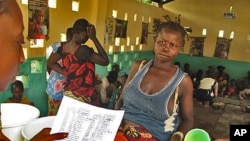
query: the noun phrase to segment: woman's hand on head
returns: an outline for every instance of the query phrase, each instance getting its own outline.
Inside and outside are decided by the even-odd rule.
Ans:
[[[67,137],[68,135],[68,133],[58,133],[50,134],[51,128],[45,128],[43,129],[36,135],[30,140],[33,141],[51,141],[63,139]]]
[[[87,33],[88,37],[92,40],[96,38],[96,30],[94,25],[90,24],[89,25],[87,28]]]

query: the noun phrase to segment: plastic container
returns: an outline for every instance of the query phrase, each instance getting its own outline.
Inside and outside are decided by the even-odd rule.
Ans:
[[[36,107],[29,105],[25,104],[13,103],[2,103],[1,106],[1,112],[2,128],[2,132],[12,141],[22,141],[24,140],[21,134],[21,130],[23,126],[33,120],[38,118],[40,116],[40,112]]]
[[[49,127],[51,128],[53,125],[54,120],[56,116],[48,116],[46,117],[42,117],[34,120],[30,122],[24,126],[23,125],[22,131],[22,135],[25,141],[28,141],[39,132],[44,128]]]
[[[190,130],[185,136],[184,141],[211,141],[209,134],[204,130],[202,129],[197,128]]]

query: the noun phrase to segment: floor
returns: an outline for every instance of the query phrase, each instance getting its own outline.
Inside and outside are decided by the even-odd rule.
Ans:
[[[237,99],[239,98],[233,97],[228,98],[224,97],[219,97],[215,100],[225,103],[223,107],[220,109],[212,107],[208,108],[206,108],[195,99],[194,100],[194,128],[200,128],[206,130],[209,134],[212,140],[217,138],[228,137],[229,137],[229,131],[230,125],[235,124],[245,125],[250,123],[250,113],[245,113],[241,111],[239,104],[240,104],[240,100]],[[250,105],[250,100],[245,100],[244,103],[246,105]]]

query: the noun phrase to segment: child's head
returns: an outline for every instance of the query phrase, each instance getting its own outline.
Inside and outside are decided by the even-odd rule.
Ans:
[[[112,71],[114,71],[118,73],[120,72],[120,68],[118,64],[114,64],[112,67]]]
[[[123,85],[124,85],[128,77],[128,74],[125,74],[121,76],[121,80],[120,80],[122,84]]]
[[[24,88],[23,83],[21,81],[17,80],[11,84],[11,91],[13,95],[13,97],[15,97],[17,99],[21,99],[22,95],[23,97]]]
[[[35,10],[34,16],[36,17],[34,17],[37,23],[41,25],[44,24],[45,16],[45,10]]]
[[[76,50],[75,54],[75,58],[76,57],[78,61],[88,61],[89,59],[89,58],[93,52],[94,52],[92,48],[91,48],[86,45],[82,45]]]

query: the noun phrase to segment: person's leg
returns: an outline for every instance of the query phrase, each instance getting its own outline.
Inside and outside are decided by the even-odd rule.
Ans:
[[[210,101],[204,101],[204,104],[205,108],[209,108],[209,105]]]
[[[246,106],[244,105],[242,101],[240,103],[240,107],[242,112],[246,112]]]
[[[238,96],[240,100],[244,100],[244,95],[243,97],[244,93],[244,89],[242,92],[241,90],[239,94],[238,95]]]

